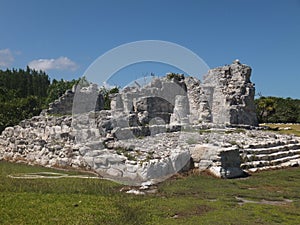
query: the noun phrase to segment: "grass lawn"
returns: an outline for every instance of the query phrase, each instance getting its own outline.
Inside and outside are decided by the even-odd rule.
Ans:
[[[29,179],[14,179],[7,175],[19,175],[23,173],[29,173],[48,174],[44,172],[66,173],[70,175],[81,175],[75,172],[68,172],[40,167],[27,166],[22,164],[16,164],[0,161],[0,224],[135,224],[238,224],[299,224],[300,218],[300,168],[293,168],[282,170],[262,172],[243,179],[234,179],[230,180],[216,179],[203,174],[168,180],[158,186],[158,192],[154,194],[149,194],[142,196],[137,196],[120,192],[122,185],[109,181],[97,179],[88,179],[69,177],[65,177],[54,179],[49,178]]]
[[[279,128],[277,129],[284,128],[291,128],[287,130],[282,129],[278,131],[275,131],[280,133],[283,134],[293,134],[300,137],[300,124],[262,124],[268,126],[274,129],[275,128]]]

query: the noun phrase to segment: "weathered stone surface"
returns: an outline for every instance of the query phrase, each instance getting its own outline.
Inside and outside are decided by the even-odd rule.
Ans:
[[[67,90],[60,98],[49,104],[49,108],[41,113],[42,115],[49,114],[70,115],[73,113],[77,114],[82,113],[93,111],[98,111],[103,109],[104,105],[104,99],[97,86],[97,85],[93,84],[87,87],[82,87],[80,83],[78,85],[74,86],[72,90]]]
[[[251,68],[236,61],[231,65],[217,68],[210,71],[202,83],[195,78],[173,74],[169,74],[164,78],[155,78],[146,86],[137,88],[127,87],[120,93],[112,96],[112,110],[101,110],[103,106],[98,88],[94,85],[77,90],[74,98],[75,90],[66,92],[65,96],[51,106],[49,110],[38,116],[22,121],[16,126],[6,128],[0,136],[0,160],[4,160],[49,166],[81,168],[91,170],[106,178],[134,185],[149,181],[156,182],[166,178],[184,169],[197,168],[202,171],[206,170],[218,177],[227,178],[243,176],[243,168],[246,172],[300,165],[300,144],[298,138],[253,130],[245,130],[230,128],[226,128],[226,124],[232,127],[236,124],[248,129],[257,124],[253,102],[254,92],[254,85],[250,82]],[[70,104],[64,102],[73,98],[77,105],[73,107],[74,116],[50,116],[49,113],[62,114],[70,114]]]
[[[212,100],[210,106],[212,114],[212,123],[231,124],[244,124],[248,125],[257,126],[258,125],[255,108],[254,101],[255,89],[254,84],[250,82],[251,70],[249,66],[242,64],[237,60],[230,65],[210,70],[204,79],[203,84],[204,86],[211,87],[211,89],[207,95],[211,95]]]
[[[177,124],[186,125],[184,124],[189,124],[189,116],[190,112],[189,108],[190,108],[188,100],[188,97],[185,95],[177,95],[175,98],[175,105],[171,119],[170,123]]]
[[[240,158],[239,149],[236,147],[230,147],[226,148],[209,144],[203,144],[201,145],[196,145],[191,151],[191,155],[194,162],[198,163],[199,171],[203,171],[207,170],[217,177],[224,178],[232,178],[239,177],[243,176],[244,172],[240,167],[241,162]]]
[[[143,123],[149,123],[151,119],[159,117],[165,121],[165,123],[169,123],[170,121],[170,117],[173,112],[174,106],[164,98],[158,97],[148,96],[150,97],[141,97],[136,103],[136,110],[137,112],[143,114],[141,115],[145,115],[145,111],[147,114],[147,120]]]

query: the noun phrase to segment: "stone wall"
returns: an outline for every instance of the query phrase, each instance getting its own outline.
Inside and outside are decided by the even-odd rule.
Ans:
[[[273,139],[258,131],[247,131],[241,132],[227,129],[225,125],[245,125],[249,127],[257,125],[254,102],[254,85],[250,82],[251,68],[236,61],[230,65],[210,70],[202,83],[196,78],[175,74],[170,74],[162,78],[155,78],[147,85],[143,87],[127,87],[119,93],[112,95],[111,104],[111,110],[103,110],[103,98],[96,85],[74,88],[73,91],[68,91],[39,116],[23,121],[17,126],[6,128],[0,136],[0,159],[17,162],[23,162],[53,167],[76,168],[94,171],[104,177],[131,184],[139,184],[143,181],[164,179],[183,169],[197,168],[209,171],[217,177],[231,178],[241,176],[243,172],[240,165],[258,167],[256,162],[251,163],[252,156],[247,152],[257,152],[251,150],[250,143],[255,143],[257,139],[264,143],[271,139],[274,146],[280,138],[285,144],[288,137],[280,136]],[[291,157],[280,161],[289,163],[293,158],[298,164],[298,140],[293,139],[295,146],[290,151],[283,154]],[[260,159],[265,159],[262,149]],[[66,115],[57,117],[50,114]],[[275,156],[280,158],[281,152]],[[273,160],[272,156],[267,161]]]
[[[210,70],[204,78],[203,83],[196,78],[192,77],[187,77],[177,74],[169,74],[163,78],[154,78],[149,84],[142,88],[136,87],[130,87],[126,88],[120,93],[114,96],[112,102],[112,109],[131,113],[136,112],[142,114],[150,120],[156,117],[160,117],[167,123],[171,122],[174,124],[199,124],[203,122],[208,122],[218,124],[240,124],[254,126],[258,126],[254,101],[255,90],[254,85],[250,80],[251,70],[249,66],[242,64],[237,60],[230,65]]]
[[[42,114],[48,113],[49,114],[54,114],[67,115],[71,115],[72,113],[73,101],[75,93],[75,92],[71,90],[67,90],[64,94],[52,103],[49,104],[49,108],[48,109],[43,111]]]
[[[237,60],[230,65],[210,70],[203,80],[203,85],[207,87],[211,87],[207,95],[210,95],[210,105],[212,121],[213,123],[228,124],[240,124],[257,126],[258,124],[254,102],[255,89],[254,84],[250,81],[251,69],[249,66],[242,64]]]
[[[100,130],[97,126],[92,127],[88,119],[94,116],[99,117],[104,114],[99,113],[96,115],[93,113],[79,115],[75,118],[70,116],[54,117],[56,116],[38,116],[21,122],[20,125],[6,128],[0,136],[0,160],[4,160],[14,162],[19,162],[50,167],[65,168],[70,168],[93,171],[102,177],[112,179],[126,184],[137,185],[150,180],[156,182],[172,175],[188,165],[190,161],[190,155],[187,148],[163,148],[158,152],[153,155],[152,149],[147,145],[142,145],[142,143],[137,143],[137,149],[132,145],[125,141],[119,141],[112,137],[101,134]],[[80,127],[75,124],[76,120],[81,120]],[[174,141],[174,138],[170,138],[168,145]],[[139,139],[130,139],[133,140],[143,141]],[[158,139],[154,142],[158,143]]]
[[[146,181],[160,181],[180,171],[195,168],[201,171],[207,171],[217,177],[226,178],[243,177],[244,171],[253,172],[260,170],[281,168],[300,165],[300,144],[299,139],[292,136],[276,134],[264,131],[240,129],[210,126],[196,127],[188,131],[159,132],[143,138],[128,137],[123,139],[117,139],[118,135],[108,135],[118,131],[103,132],[102,123],[98,123],[108,111],[101,111],[96,113],[82,114],[76,118],[69,116],[56,117],[52,116],[40,116],[25,120],[16,126],[6,128],[0,136],[0,159],[15,162],[22,162],[50,167],[71,168],[93,171],[102,177],[112,179],[127,184],[138,185]],[[127,128],[117,128],[125,135],[131,134]],[[145,127],[150,131],[159,128],[156,124]],[[96,118],[95,123],[90,123],[89,118]],[[80,125],[76,124],[76,120],[81,121]]]
[[[141,119],[140,124],[145,124],[155,118],[161,118],[165,124],[198,124],[205,122],[220,124],[241,124],[254,126],[258,126],[254,101],[255,90],[254,85],[250,80],[251,70],[249,66],[242,64],[236,60],[233,64],[217,68],[210,70],[204,78],[203,83],[196,78],[192,77],[187,77],[177,74],[169,74],[163,78],[154,78],[150,83],[143,87],[127,87],[119,93],[111,96],[111,109],[115,112],[124,112],[129,115],[134,114]],[[68,91],[55,102],[50,104],[49,109],[42,113],[67,115],[68,114],[102,110],[104,101],[96,85],[91,85],[88,87],[78,87]]]
[[[60,97],[52,103],[50,103],[48,109],[42,111],[42,115],[48,114],[67,115],[72,115],[72,113],[81,113],[93,111],[101,111],[104,107],[104,100],[103,96],[99,91],[97,85],[93,84],[86,87],[82,87],[79,85],[75,85],[72,90],[68,90]]]

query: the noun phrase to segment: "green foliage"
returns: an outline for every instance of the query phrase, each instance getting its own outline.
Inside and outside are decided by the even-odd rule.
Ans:
[[[47,96],[47,91],[50,84],[49,76],[44,73],[45,72],[33,70],[28,67],[27,66],[26,70],[21,69],[17,70],[8,70],[4,71],[0,70],[0,133],[6,126],[12,126],[18,124],[22,120],[39,114],[42,109],[43,102]]]
[[[47,93],[47,97],[45,103],[45,107],[47,107],[49,103],[50,103],[57,99],[65,93],[67,89],[72,89],[72,87],[76,84],[78,84],[79,80],[72,79],[74,80],[70,81],[67,81],[62,79],[59,81],[58,81],[54,79],[48,89]]]
[[[296,99],[287,98],[271,97],[262,97],[260,98],[255,100],[257,111],[257,115],[260,123],[300,123],[300,100]]]
[[[4,128],[8,126],[12,126],[18,124],[21,120],[32,117],[39,114],[41,110],[41,108],[42,102],[35,96],[29,96],[25,98],[16,98],[10,101],[6,102],[0,102],[0,131],[4,130]]]
[[[173,73],[168,73],[167,75],[167,79],[170,80],[174,79],[175,80],[179,81],[183,79],[184,77],[184,75],[183,74]]]
[[[16,69],[8,70],[4,71],[0,70],[0,93],[3,101],[3,92],[5,92],[13,94],[13,97],[24,98],[31,96],[47,97],[47,90],[50,84],[50,81],[48,75],[44,73],[46,72],[33,70],[28,67],[27,66],[26,70],[21,69],[17,70]]]
[[[38,115],[43,108],[47,108],[49,103],[60,97],[67,89],[71,89],[73,85],[78,83],[78,80],[66,81],[62,80],[58,81],[54,79],[51,84],[48,75],[44,73],[46,72],[33,70],[27,67],[26,70],[20,69],[19,70],[13,69],[4,71],[0,70],[0,133],[8,126],[12,126],[18,124],[22,120]]]
[[[138,152],[134,152],[130,149],[127,149],[119,147],[120,148],[117,148],[115,149],[117,154],[119,155],[123,155],[129,160],[133,161],[137,161],[137,159],[135,155]]]
[[[105,110],[109,110],[110,108],[111,99],[110,101],[110,95],[114,94],[119,93],[119,89],[120,89],[119,87],[115,87],[110,89],[105,87],[101,87],[100,91],[102,94],[104,98],[104,108]]]

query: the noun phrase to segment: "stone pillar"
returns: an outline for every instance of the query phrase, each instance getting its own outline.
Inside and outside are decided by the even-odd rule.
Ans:
[[[189,123],[188,114],[189,116],[189,104],[187,96],[181,95],[177,95],[175,98],[175,104],[173,113],[171,116],[171,123],[176,124],[180,124],[184,125]]]
[[[116,111],[123,111],[124,109],[123,101],[121,97],[121,94],[115,94],[111,96],[111,102],[110,107],[111,105],[111,110]]]
[[[203,122],[211,122],[212,118],[211,117],[211,111],[208,101],[202,101],[201,103],[200,101],[199,108],[199,123],[200,121]]]

